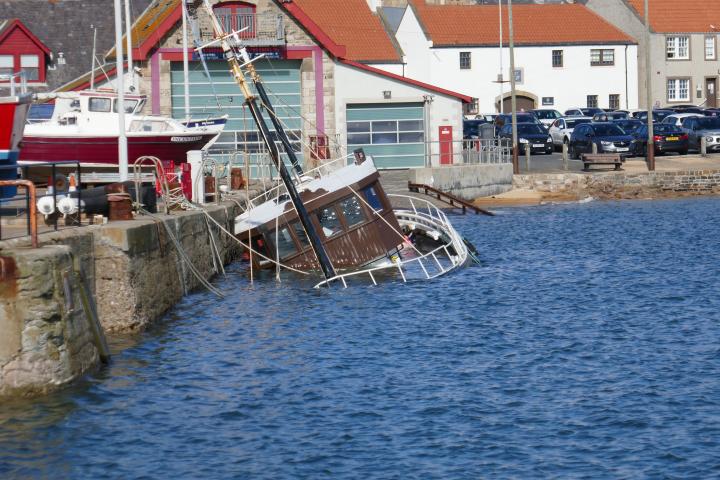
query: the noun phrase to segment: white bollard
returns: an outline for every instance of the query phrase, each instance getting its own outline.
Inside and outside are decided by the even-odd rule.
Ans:
[[[563,168],[566,172],[569,168],[569,161],[568,144],[565,142],[563,142],[562,151],[562,156]]]
[[[707,141],[705,136],[701,136],[700,147],[701,145],[700,152],[702,157],[707,157]]]
[[[189,151],[187,154],[187,161],[191,166],[192,201],[199,204],[205,204],[204,178],[201,168],[202,162],[202,151]]]

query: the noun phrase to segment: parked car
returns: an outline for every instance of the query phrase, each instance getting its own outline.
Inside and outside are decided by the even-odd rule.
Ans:
[[[586,116],[591,117],[598,113],[604,113],[604,110],[599,108],[574,108],[565,111],[564,114],[566,116]]]
[[[474,119],[472,120],[463,120],[463,139],[467,139],[480,138],[479,129],[480,125],[488,123],[485,119]]]
[[[528,147],[531,153],[542,153],[551,154],[554,149],[551,138],[543,127],[534,122],[532,123],[517,123],[517,129],[519,149],[519,153],[524,154]],[[512,140],[512,124],[507,124],[500,129],[499,138],[504,138]]]
[[[592,118],[592,122],[605,122],[615,120],[628,119],[628,114],[624,112],[603,112],[601,113],[596,113]]]
[[[693,105],[677,105],[666,108],[669,110],[671,110],[677,113],[695,113],[699,114],[704,115],[704,111],[703,108]]]
[[[670,124],[674,125],[678,127],[682,127],[682,123],[685,118],[694,117],[698,117],[703,116],[695,113],[694,113],[675,113],[664,118],[661,123],[666,124]]]
[[[555,146],[561,146],[565,143],[569,143],[569,139],[575,127],[578,125],[586,123],[590,123],[592,119],[589,117],[564,117],[556,120],[549,128],[549,133]]]
[[[684,132],[688,134],[689,140],[689,149],[700,150],[701,146],[701,138],[706,138],[707,151],[720,151],[720,117],[711,117],[689,116],[682,119],[682,128]]]
[[[653,110],[652,117],[653,115],[653,122],[661,122],[668,116],[676,114],[671,110],[661,110]],[[636,112],[635,118],[640,120],[647,121],[647,111],[644,110]]]
[[[625,133],[620,127],[613,123],[607,122],[605,123],[589,123],[580,125],[575,128],[571,136],[569,144],[569,152],[571,157],[575,159],[579,159],[581,154],[586,153],[592,153],[594,143],[597,147],[597,153],[617,153],[629,155],[633,137]]]
[[[661,155],[667,152],[676,152],[683,155],[687,154],[689,145],[688,136],[682,129],[670,124],[657,123],[653,125],[653,141],[655,154]],[[648,128],[647,124],[642,124],[639,128],[632,133],[634,139],[631,150],[634,155],[646,156],[648,134]]]
[[[627,134],[631,135],[638,129],[646,123],[636,119],[622,119],[620,120],[614,120],[611,122],[617,125]]]
[[[712,116],[710,117],[720,116],[720,108],[706,108],[704,111],[705,116]]]
[[[532,113],[524,112],[516,112],[516,118],[518,124],[523,123],[534,123],[541,126],[543,128],[545,128],[536,117]],[[496,135],[498,135],[503,126],[512,124],[512,114],[502,114],[495,117]]]
[[[530,111],[530,113],[534,114],[543,125],[550,127],[556,120],[562,116],[559,111],[552,109],[535,109]]]

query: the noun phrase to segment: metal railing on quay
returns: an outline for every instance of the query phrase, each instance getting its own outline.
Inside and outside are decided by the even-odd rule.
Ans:
[[[511,163],[512,151],[510,140],[492,138],[494,139],[474,139],[455,141],[438,141],[426,142],[425,164],[429,166],[467,164],[494,164]]]
[[[41,162],[23,165],[0,165],[0,171],[15,171],[22,179],[6,179],[0,186],[4,189],[20,186],[25,187],[25,196],[19,195],[15,192],[11,195],[0,195],[0,240],[28,236],[33,237],[35,245],[38,231],[36,214],[44,214],[46,225],[54,231],[59,230],[60,211],[58,207],[61,200],[70,195],[69,191],[62,193],[57,191],[67,179],[62,175],[58,176],[58,167],[71,165],[75,166],[74,178],[76,183],[78,214],[65,217],[65,226],[78,226],[82,225],[80,212],[82,204],[82,176],[79,161],[63,161],[61,162]],[[31,179],[49,173],[48,187],[52,187],[52,191],[43,195],[37,195],[37,188]],[[3,223],[6,230],[11,230],[16,220],[24,218],[25,234],[3,237]],[[36,173],[42,168],[43,174]],[[11,173],[5,177],[14,175]]]

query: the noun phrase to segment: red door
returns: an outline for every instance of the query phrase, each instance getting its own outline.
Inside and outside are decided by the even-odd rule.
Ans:
[[[453,148],[452,141],[453,137],[452,130],[452,126],[440,126],[439,129],[440,158],[440,165],[449,165],[453,163]]]

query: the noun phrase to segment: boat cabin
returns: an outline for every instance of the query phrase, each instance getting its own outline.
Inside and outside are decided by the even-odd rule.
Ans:
[[[304,205],[333,265],[337,269],[355,268],[388,258],[399,250],[403,242],[401,230],[389,200],[379,181],[379,175],[370,159],[361,164],[349,165],[325,178],[314,179],[297,187]],[[318,264],[306,233],[289,199],[282,196],[257,207],[237,219],[235,232],[241,240],[247,241],[248,235],[253,238],[253,248],[285,265],[301,270],[318,269]],[[265,266],[261,260],[254,258],[259,267]],[[338,179],[346,181],[341,185]],[[264,262],[271,268],[270,262]]]
[[[119,104],[116,92],[90,91],[59,93],[55,99],[55,107],[50,121],[62,125],[75,125],[83,119],[98,121],[109,119],[115,121]],[[124,101],[126,114],[140,114],[146,102],[146,95],[131,95],[127,94]]]

